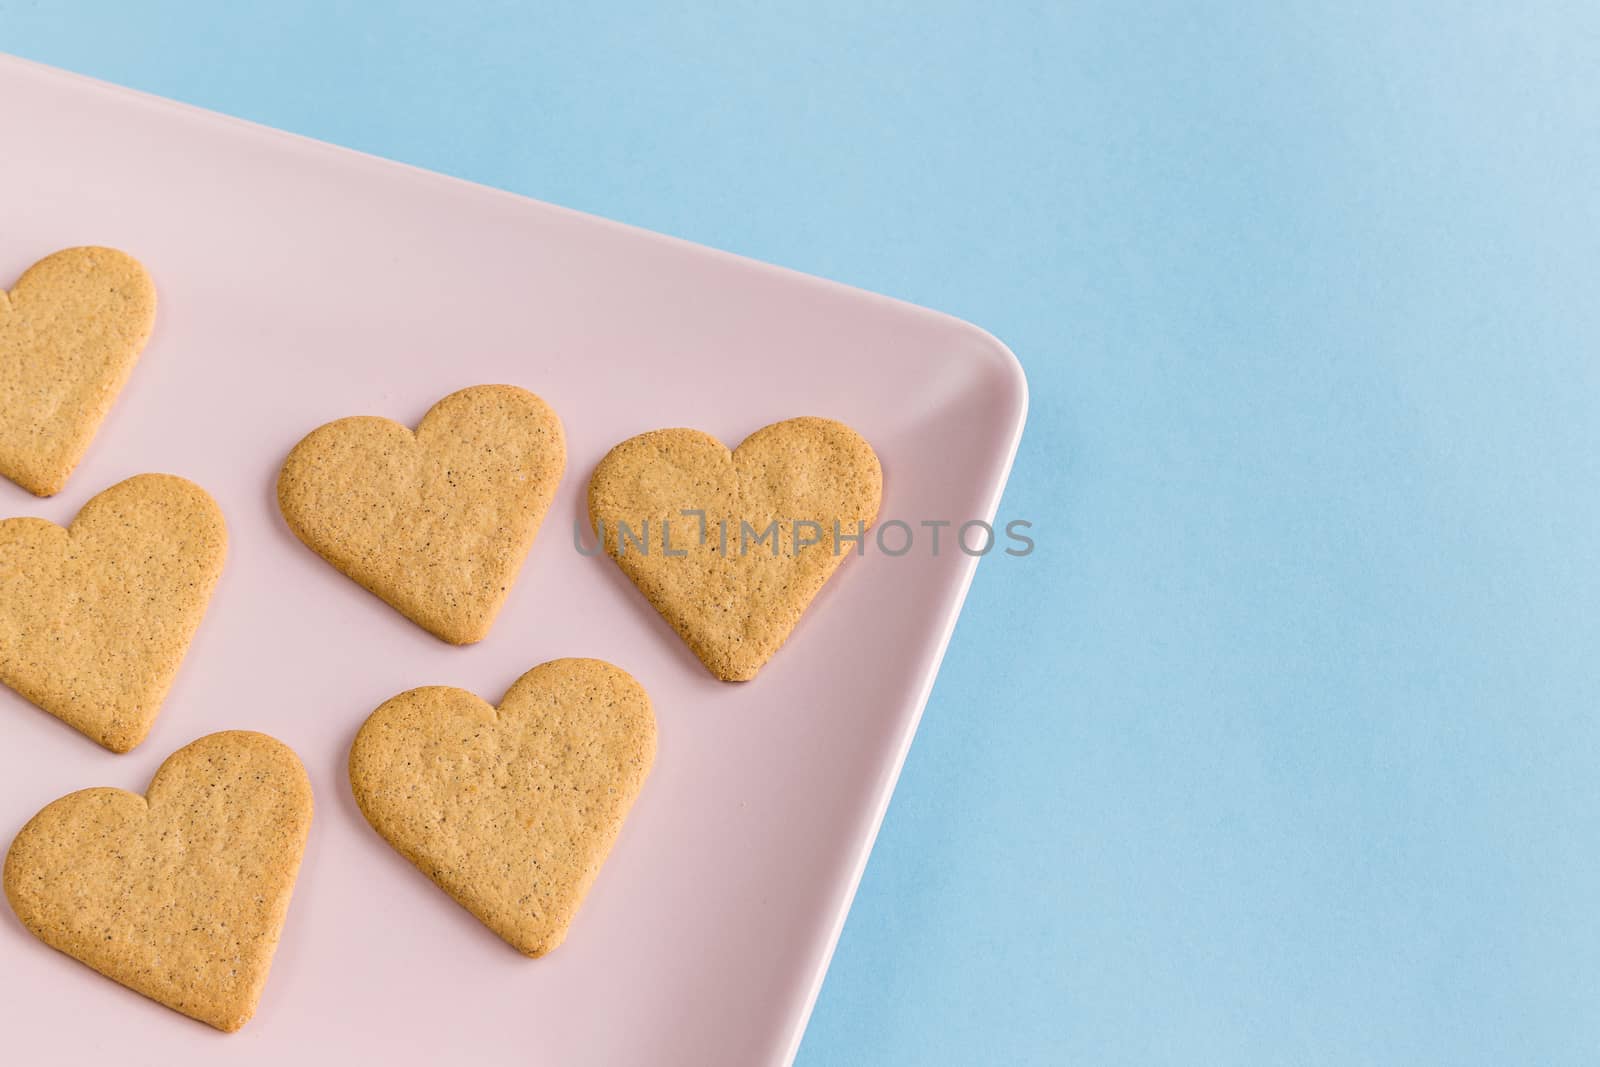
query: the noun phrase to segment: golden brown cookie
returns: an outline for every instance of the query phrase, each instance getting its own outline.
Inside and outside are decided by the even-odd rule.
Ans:
[[[876,518],[882,491],[882,472],[875,452],[859,434],[841,423],[819,418],[796,418],[763,427],[731,451],[715,438],[693,429],[666,429],[642,434],[617,445],[600,461],[589,482],[589,518],[613,559],[716,677],[728,681],[750,680],[781,647],[814,597]]]
[[[15,836],[5,860],[3,880],[6,896],[22,924],[45,943],[135,991],[220,1030],[236,1031],[253,1016],[280,936],[312,818],[312,791],[302,764],[288,747],[262,733],[231,731],[208,735],[178,750],[161,765],[144,796],[114,788],[91,788],[70,794],[46,806]]]
[[[0,682],[114,752],[126,752],[143,740],[151,727],[204,614],[225,560],[228,536],[221,511],[205,490],[181,477],[145,473],[116,484],[89,500],[67,529],[33,517],[0,521]]]
[[[121,390],[152,331],[156,308],[156,288],[141,265],[125,253],[107,248],[87,247],[62,250],[36,263],[23,274],[9,294],[0,290],[0,474],[40,497],[60,492]]]
[[[380,417],[350,417],[321,426],[291,451],[278,480],[279,505],[289,526],[308,547],[424,629],[453,644],[470,644],[485,638],[530,548],[566,465],[561,420],[538,396],[514,386],[490,385],[462,389],[436,403],[414,432],[396,422]]]
[[[422,687],[397,695],[372,713],[358,733],[350,753],[349,776],[358,806],[380,835],[488,927],[523,954],[536,958],[558,946],[615,840],[654,760],[656,724],[647,693],[627,672],[597,659],[561,659],[535,667],[516,681],[496,709],[470,692],[450,687]]]

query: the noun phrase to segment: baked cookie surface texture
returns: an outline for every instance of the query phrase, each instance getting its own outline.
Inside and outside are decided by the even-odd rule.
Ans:
[[[132,256],[110,248],[84,247],[64,250],[44,258],[25,271],[9,293],[0,290],[0,474],[40,497],[59,493],[83,455],[128,378],[153,329],[157,294],[148,273]]]
[[[283,744],[259,732],[229,731],[208,735],[178,750],[160,766],[144,795],[111,788],[92,788],[69,794],[44,808],[17,833],[6,856],[2,878],[6,896],[22,924],[42,941],[128,988],[222,1031],[236,1031],[254,1015],[284,923],[312,817],[311,787],[299,759]]]
[[[565,465],[565,442],[560,419],[540,397],[512,385],[487,385],[463,389],[437,402],[414,431],[387,418],[361,416],[341,419],[314,430],[291,450],[278,479],[278,501],[286,523],[300,540],[342,572],[435,636],[454,644],[470,644],[485,638],[522,566],[556,490]]]
[[[0,520],[0,682],[112,751],[126,752],[143,740],[152,726],[205,612],[222,569],[227,549],[227,530],[219,507],[203,489],[181,477],[144,473],[119,483],[90,499],[66,529],[35,517]]]
[[[516,681],[496,708],[466,690],[446,687],[416,688],[392,698],[372,713],[358,733],[349,757],[349,778],[357,803],[370,824],[387,842],[500,937],[527,956],[538,957],[559,945],[609,852],[649,772],[656,748],[656,722],[647,693],[629,674],[606,662],[590,659],[560,659],[533,668]]]
[[[783,645],[818,592],[847,557],[865,546],[865,532],[877,516],[883,484],[880,462],[867,441],[844,423],[809,416],[775,423],[756,431],[732,451],[710,435],[691,429],[665,429],[642,434],[617,445],[600,461],[589,482],[588,505],[593,535],[603,538],[606,552],[717,678],[727,681],[751,680]]]

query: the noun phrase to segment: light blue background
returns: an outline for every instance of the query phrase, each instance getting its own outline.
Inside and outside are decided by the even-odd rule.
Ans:
[[[1034,557],[986,560],[978,577],[806,1038],[801,1064],[1581,1063],[1600,1059],[1600,639],[1594,611],[1600,580],[1600,8],[1590,3],[954,3],[656,6],[537,12],[515,3],[236,4],[0,2],[0,48],[125,84],[944,308],[1010,342],[1031,378],[1033,412],[1002,513],[1037,523]]]

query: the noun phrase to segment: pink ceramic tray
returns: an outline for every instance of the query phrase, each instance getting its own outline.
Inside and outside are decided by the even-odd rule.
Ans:
[[[882,519],[992,519],[1021,430],[1027,391],[1015,358],[983,331],[938,313],[592,217],[0,57],[0,286],[45,253],[76,244],[109,244],[135,253],[154,275],[162,299],[155,334],[121,399],[62,495],[42,501],[0,481],[0,516],[35,515],[65,524],[94,493],[140,471],[174,472],[195,480],[218,498],[231,528],[230,556],[210,611],[152,734],[133,754],[113,756],[5,690],[0,695],[0,842],[57,795],[96,784],[141,790],[168,753],[208,731],[242,727],[273,733],[302,755],[317,794],[317,819],[270,982],[253,1023],[224,1036],[127,991],[39,943],[0,907],[0,1027],[10,1063],[129,1062],[202,1065],[316,1062],[757,1065],[791,1060],[977,561],[948,547],[847,560],[773,662],[751,684],[716,683],[608,559],[579,556],[572,539],[589,471],[611,445],[648,428],[696,426],[732,444],[766,423],[804,413],[843,419],[875,444],[886,472]],[[343,771],[351,739],[368,712],[392,694],[420,684],[460,685],[494,701],[528,666],[560,656],[599,656],[630,670],[653,695],[661,732],[656,767],[565,944],[542,961],[518,956],[379,840],[356,811]],[[552,513],[489,639],[466,649],[438,642],[314,557],[285,528],[274,503],[279,462],[305,432],[340,415],[380,414],[414,424],[435,400],[463,385],[514,382],[544,396],[565,420],[570,464]]]

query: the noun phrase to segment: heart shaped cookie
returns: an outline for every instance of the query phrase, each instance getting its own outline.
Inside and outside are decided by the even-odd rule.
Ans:
[[[125,383],[153,328],[157,300],[153,283],[141,265],[127,254],[108,248],[88,247],[60,251],[36,263],[23,274],[9,294],[0,290],[0,474],[38,496],[50,496],[62,489]]]
[[[3,882],[7,898],[23,925],[45,943],[135,991],[222,1031],[237,1031],[254,1013],[279,939],[312,817],[311,785],[297,756],[280,742],[258,732],[230,731],[208,735],[178,750],[161,765],[144,796],[112,788],[92,788],[70,794],[46,806],[17,834],[5,858]]]
[[[308,547],[424,629],[453,644],[469,644],[485,638],[530,548],[566,465],[564,438],[559,418],[538,396],[514,386],[488,385],[463,389],[437,402],[413,433],[400,423],[377,417],[351,417],[326,424],[305,437],[290,453],[278,480],[279,506],[290,528]]]
[[[150,729],[205,612],[226,556],[227,534],[220,508],[204,490],[183,478],[161,474],[143,474],[114,485],[88,501],[67,529],[33,517],[0,521],[0,682],[114,752],[126,752],[142,741]]]
[[[691,429],[658,430],[632,438],[612,448],[594,471],[589,484],[589,519],[607,552],[716,677],[728,681],[750,680],[784,643],[810,603],[876,517],[882,493],[882,471],[875,453],[863,437],[839,422],[818,418],[795,418],[760,428],[732,451],[707,434]]]
[[[612,846],[654,760],[656,724],[647,693],[627,672],[596,659],[561,659],[532,668],[510,688],[497,710],[467,690],[445,687],[418,688],[396,696],[375,710],[358,732],[350,753],[349,778],[360,809],[379,835],[493,931],[525,955],[538,957],[558,946]]]

